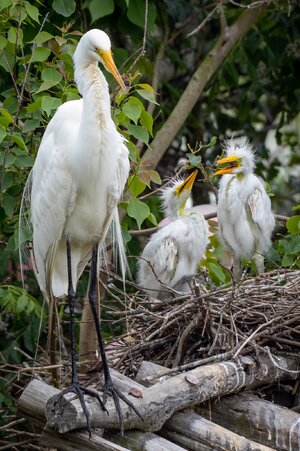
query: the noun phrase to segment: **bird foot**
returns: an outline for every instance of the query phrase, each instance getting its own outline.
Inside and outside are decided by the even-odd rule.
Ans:
[[[109,414],[105,406],[105,402],[102,401],[97,391],[92,389],[87,388],[79,384],[79,382],[74,382],[68,387],[67,387],[60,392],[57,398],[53,404],[53,411],[57,405],[60,401],[62,397],[68,393],[73,393],[77,396],[79,400],[85,417],[87,422],[87,427],[90,438],[91,436],[90,415],[85,402],[84,398],[84,394],[85,394],[97,399],[99,403],[102,410]]]
[[[119,416],[120,430],[121,435],[124,435],[124,416],[121,409],[120,403],[120,399],[130,407],[131,407],[138,417],[143,421],[144,421],[143,417],[142,416],[138,410],[129,399],[116,388],[115,388],[111,379],[110,379],[105,382],[103,389],[103,404],[105,405],[107,401],[107,397],[109,393],[112,396],[118,416]]]

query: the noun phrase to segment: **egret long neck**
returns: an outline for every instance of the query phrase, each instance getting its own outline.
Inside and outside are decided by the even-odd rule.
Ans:
[[[82,118],[84,122],[89,121],[87,122],[95,121],[99,123],[99,120],[104,126],[103,122],[107,118],[111,119],[110,110],[110,101],[108,85],[106,79],[96,63],[85,66],[76,66],[74,76],[79,91],[83,98],[83,114]]]

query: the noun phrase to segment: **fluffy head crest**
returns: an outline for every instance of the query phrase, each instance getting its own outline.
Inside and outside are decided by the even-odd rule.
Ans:
[[[245,174],[248,173],[252,173],[255,167],[255,152],[252,145],[247,140],[237,143],[232,140],[227,140],[224,145],[224,149],[227,156],[233,156],[237,157],[241,159],[241,166],[238,170],[234,171],[236,173],[241,172]]]

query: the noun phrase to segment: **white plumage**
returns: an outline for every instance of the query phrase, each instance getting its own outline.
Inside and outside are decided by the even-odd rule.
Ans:
[[[219,187],[218,200],[218,206],[217,211],[222,240],[225,248],[229,250],[232,254],[234,259],[234,274],[235,278],[239,278],[241,274],[240,260],[245,259],[249,260],[254,257],[258,273],[264,272],[264,255],[271,245],[271,235],[275,225],[274,217],[272,212],[270,199],[266,192],[263,181],[254,174],[255,160],[254,153],[251,146],[247,143],[240,145],[235,144],[230,141],[226,143],[225,151],[227,156],[218,161],[217,165],[225,165],[215,173],[222,176]]]
[[[123,269],[126,260],[122,243],[117,207],[129,172],[128,150],[111,117],[108,84],[98,65],[99,61],[110,71],[121,87],[125,90],[125,86],[113,60],[109,37],[101,30],[91,30],[82,37],[74,53],[75,81],[83,99],[67,102],[60,106],[45,131],[36,160],[25,189],[24,200],[28,191],[30,192],[31,208],[31,217],[33,232],[33,251],[38,283],[50,303],[48,336],[51,336],[53,304],[54,298],[68,294],[71,324],[71,350],[72,378],[71,385],[59,393],[60,398],[66,393],[72,392],[78,396],[90,431],[89,413],[84,400],[84,393],[96,397],[104,411],[108,392],[112,395],[119,416],[121,433],[125,427],[119,400],[120,398],[140,416],[133,404],[113,385],[105,352],[97,309],[97,290],[98,254],[114,219]],[[76,361],[74,320],[74,311],[77,281],[85,267],[91,259],[89,291],[89,300],[96,328],[104,375],[103,402],[98,393],[80,385],[77,374]]]
[[[175,288],[184,292],[189,291],[189,287],[184,278],[195,273],[197,266],[204,254],[208,241],[208,231],[206,222],[203,215],[193,210],[183,210],[188,197],[197,174],[196,170],[184,181],[180,180],[176,181],[173,185],[162,190],[162,198],[165,215],[171,222],[159,229],[151,238],[145,247],[138,262],[138,284],[148,291],[149,295],[159,298],[161,296],[168,293],[167,287]]]
[[[72,277],[74,289],[83,270],[91,257],[92,246],[96,243],[102,244],[113,218],[117,220],[117,208],[129,171],[128,150],[111,117],[109,92],[107,81],[98,67],[98,62],[102,62],[114,76],[121,86],[124,87],[122,80],[113,63],[108,35],[99,30],[91,30],[82,37],[74,54],[75,80],[83,99],[66,102],[60,106],[48,125],[42,140],[30,178],[32,186],[31,193],[31,208],[33,231],[33,249],[39,284],[42,291],[49,295],[57,297],[67,294],[68,279],[67,275],[66,238],[70,238],[72,250]]]

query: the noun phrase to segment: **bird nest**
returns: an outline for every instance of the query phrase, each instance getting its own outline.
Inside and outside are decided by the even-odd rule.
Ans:
[[[283,354],[299,353],[300,343],[300,270],[276,270],[254,278],[246,278],[238,283],[228,287],[220,287],[206,292],[196,281],[191,294],[162,301],[155,299],[149,300],[138,294],[130,298],[130,305],[126,306],[127,333],[122,335],[118,341],[112,341],[108,346],[109,361],[113,367],[130,376],[134,375],[143,360],[149,360],[175,371],[183,370],[209,363],[232,359],[236,359],[239,355],[267,353],[271,359],[273,354],[285,353]],[[122,313],[114,311],[112,315],[119,315]]]

